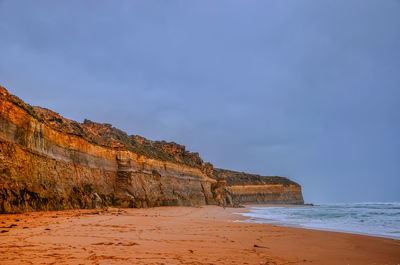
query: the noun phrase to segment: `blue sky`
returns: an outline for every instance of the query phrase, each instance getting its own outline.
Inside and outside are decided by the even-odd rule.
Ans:
[[[391,0],[277,1],[24,1],[0,0],[0,83],[12,92],[30,104],[49,108],[68,118],[81,121],[85,118],[111,124],[128,132],[156,140],[164,139],[186,145],[189,150],[199,152],[203,159],[211,162],[217,167],[262,174],[288,176],[303,185],[305,200],[311,202],[400,201],[400,1]]]

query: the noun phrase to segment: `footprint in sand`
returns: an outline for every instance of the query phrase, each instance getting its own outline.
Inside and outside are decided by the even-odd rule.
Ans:
[[[101,242],[97,243],[93,243],[92,245],[103,245],[110,246],[108,245],[124,246],[133,246],[138,245],[138,243],[132,242],[121,242],[117,243],[109,242]]]
[[[101,242],[97,243],[93,243],[92,245],[114,245],[114,243],[110,242]]]

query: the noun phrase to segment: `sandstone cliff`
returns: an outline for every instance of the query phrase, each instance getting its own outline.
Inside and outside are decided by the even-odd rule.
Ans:
[[[214,204],[227,205],[232,204],[231,194],[238,200],[260,200],[257,196],[238,197],[234,186],[225,187],[232,182],[220,178],[215,172],[212,165],[203,161],[198,154],[186,151],[184,146],[163,141],[151,141],[139,136],[130,135],[107,124],[101,124],[86,120],[80,123],[64,118],[52,111],[43,108],[30,106],[0,86],[0,213],[39,210],[55,210],[79,208],[97,208],[107,206],[136,207],[146,207],[168,205],[195,205]],[[283,202],[286,195],[279,199]]]
[[[225,179],[227,186],[227,190],[231,197],[234,204],[243,203],[259,203],[282,204],[304,204],[304,202],[300,185],[295,182],[283,177],[279,177],[275,176],[271,177],[232,171],[221,169],[214,169],[215,174],[220,179]]]

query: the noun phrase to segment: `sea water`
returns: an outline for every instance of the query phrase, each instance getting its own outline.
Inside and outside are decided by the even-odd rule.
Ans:
[[[286,207],[251,207],[248,212],[239,214],[249,217],[248,222],[261,223],[305,228],[321,230],[344,232],[369,235],[400,239],[400,202],[386,202],[384,203],[350,203],[322,204],[314,206]]]

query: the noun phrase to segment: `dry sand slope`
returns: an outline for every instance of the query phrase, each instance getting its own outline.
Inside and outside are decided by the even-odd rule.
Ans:
[[[107,211],[85,210],[78,210],[55,212],[40,212],[15,215],[0,215],[0,264],[329,264],[400,264],[400,241],[357,235],[292,228],[287,228],[268,225],[251,224],[231,221],[241,218],[231,213],[244,209],[224,209],[213,205],[200,208],[180,207],[166,207],[146,209],[111,209]]]

